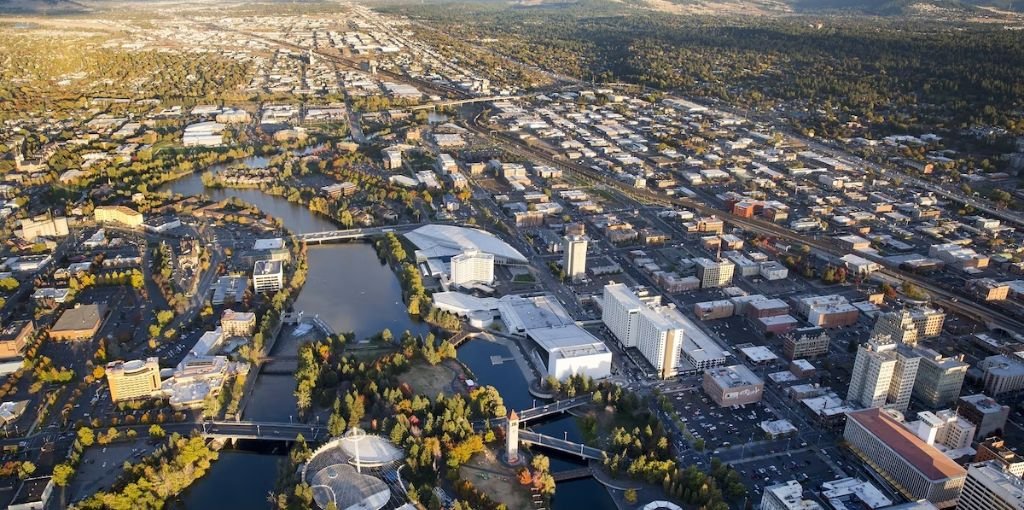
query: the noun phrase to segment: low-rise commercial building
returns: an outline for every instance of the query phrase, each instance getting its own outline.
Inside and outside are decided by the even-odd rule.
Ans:
[[[803,489],[799,482],[792,480],[787,482],[766,487],[762,496],[761,506],[761,510],[820,510],[823,508],[818,503],[803,497]]]
[[[256,317],[255,313],[249,312],[238,312],[227,308],[222,314],[220,325],[224,335],[229,337],[236,336],[249,337],[255,333],[256,323]]]
[[[1018,358],[1005,355],[996,355],[984,359],[979,366],[983,372],[984,387],[986,394],[995,395],[1017,392],[1024,389],[1024,362]]]
[[[812,330],[795,330],[783,336],[783,353],[785,358],[791,361],[797,359],[816,357],[828,354],[830,338],[824,330],[818,329]]]
[[[1009,406],[1003,405],[984,394],[974,394],[960,397],[957,402],[957,412],[977,426],[977,437],[986,438],[993,434],[1001,435],[1009,415]]]
[[[102,304],[90,304],[84,305],[78,304],[73,308],[66,310],[51,328],[49,334],[50,338],[57,341],[78,340],[91,340],[99,330],[107,314],[107,307]]]
[[[33,242],[40,237],[62,237],[68,235],[69,231],[67,217],[54,217],[47,215],[37,217],[20,220],[19,227],[15,232],[19,237],[29,242]]]
[[[24,480],[19,487],[17,492],[7,508],[9,510],[42,510],[47,508],[53,491],[54,484],[51,476],[43,476]]]
[[[847,326],[856,323],[859,317],[859,309],[849,303],[847,299],[840,295],[828,295],[824,296],[812,296],[799,299],[795,302],[798,312],[803,314],[812,325],[824,328],[831,328]]]
[[[101,223],[109,222],[118,223],[132,227],[141,227],[144,223],[144,215],[128,207],[118,205],[116,206],[97,206],[94,210],[94,217],[96,222]]]
[[[855,453],[906,497],[912,500],[925,499],[939,508],[950,508],[955,507],[966,477],[966,471],[935,448],[927,444],[904,427],[884,410],[874,408],[848,413],[844,438]]]
[[[764,382],[749,369],[742,365],[735,365],[724,367],[717,367],[704,371],[702,388],[709,396],[713,400],[721,407],[728,407],[755,403],[760,401],[763,394]]]
[[[31,338],[35,330],[33,321],[28,320],[22,320],[9,323],[0,330],[0,359],[7,359],[20,356],[29,339]]]
[[[996,437],[991,437],[979,442],[974,461],[981,462],[989,461],[994,462],[1000,465],[1001,469],[1018,477],[1024,477],[1024,458],[1006,446],[1003,439]]]

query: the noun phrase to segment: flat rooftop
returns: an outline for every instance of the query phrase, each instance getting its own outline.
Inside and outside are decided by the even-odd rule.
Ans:
[[[880,409],[874,408],[847,413],[849,418],[874,435],[884,444],[909,463],[930,480],[940,480],[946,478],[966,476],[965,470],[938,450],[924,442],[894,419]]]
[[[554,353],[563,358],[567,358],[590,355],[609,353],[607,346],[599,339],[595,337],[584,329],[574,324],[570,325],[533,329],[527,331],[527,335],[541,347],[549,353]]]
[[[254,275],[275,275],[282,272],[282,265],[281,261],[273,260],[258,260],[254,266]]]
[[[521,332],[541,328],[564,326],[576,323],[553,295],[544,294],[539,296],[526,297],[516,296],[506,296],[498,300],[498,311],[511,332]]]
[[[744,365],[731,365],[733,366],[711,368],[705,372],[705,376],[711,378],[720,388],[730,388],[754,385],[763,384],[763,381]]]
[[[981,412],[986,414],[991,413],[997,413],[1003,411],[1003,405],[987,395],[981,394],[975,394],[973,395],[961,396],[960,399],[972,405]]]
[[[999,463],[995,461],[988,461],[971,464],[968,471],[972,477],[984,482],[989,486],[997,486],[1002,490],[1004,498],[1010,498],[1017,502],[1017,508],[1024,502],[1024,481],[1019,477],[1004,471]]]
[[[257,239],[254,243],[253,250],[258,251],[273,250],[280,249],[284,247],[284,240],[281,238],[270,238],[266,239]]]
[[[74,331],[91,329],[98,326],[105,311],[105,305],[99,304],[89,304],[87,305],[80,305],[65,311],[51,329],[53,331]]]

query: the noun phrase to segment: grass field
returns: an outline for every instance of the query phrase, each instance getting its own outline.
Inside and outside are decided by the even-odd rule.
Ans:
[[[446,360],[441,364],[433,366],[421,360],[416,360],[411,365],[409,370],[399,376],[400,381],[407,384],[418,394],[433,397],[440,393],[452,394],[452,384],[459,375],[463,375],[461,365],[451,360]]]

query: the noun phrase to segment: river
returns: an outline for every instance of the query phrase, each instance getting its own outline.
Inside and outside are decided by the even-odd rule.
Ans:
[[[388,266],[381,263],[371,245],[364,243],[312,245],[308,250],[308,272],[306,282],[296,299],[294,309],[318,316],[338,332],[353,331],[359,339],[389,328],[396,337],[407,329],[418,334],[426,333],[426,326],[410,319],[402,302],[400,282]],[[241,509],[270,508],[265,496],[273,487],[280,453],[251,450],[223,450],[209,473],[182,494],[179,502],[182,508],[208,508]],[[316,215],[304,207],[254,189],[208,189],[203,186],[200,174],[192,174],[164,185],[161,189],[185,195],[205,195],[215,200],[235,197],[255,206],[265,213],[281,219],[285,227],[297,234],[338,229],[330,220]],[[476,375],[482,384],[496,386],[509,409],[526,409],[533,403],[522,374],[513,363],[491,366],[491,354],[507,356],[509,351],[503,346],[475,339],[460,347],[458,356]],[[257,380],[245,417],[250,420],[285,421],[295,416],[294,379],[288,376],[264,375]],[[553,503],[553,510],[584,508],[591,510],[613,510],[615,505],[602,486],[591,478],[559,483]],[[568,416],[533,427],[538,431],[557,437],[567,433],[569,439],[581,440],[573,417]],[[552,470],[557,471],[582,466],[577,460],[552,454]],[[272,354],[294,353],[299,345],[286,336],[277,343]],[[268,160],[251,156],[241,163],[254,167],[265,166]],[[222,165],[210,168],[215,173],[226,166]]]

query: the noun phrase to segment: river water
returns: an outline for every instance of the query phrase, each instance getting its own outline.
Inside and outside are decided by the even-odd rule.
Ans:
[[[338,332],[353,331],[358,338],[366,338],[388,327],[396,337],[407,329],[418,334],[426,333],[426,326],[409,318],[401,299],[401,284],[388,266],[381,263],[371,245],[363,243],[309,245],[307,280],[294,305],[294,309],[318,316]],[[273,489],[280,453],[270,451],[224,450],[210,472],[182,494],[177,506],[183,508],[254,509],[271,507],[265,496]],[[298,234],[338,229],[330,220],[316,215],[304,207],[254,189],[206,189],[198,174],[193,174],[167,184],[162,189],[186,195],[206,195],[216,200],[234,197],[256,206],[265,213],[281,219],[286,228]],[[457,357],[474,372],[480,384],[496,386],[509,409],[525,409],[533,405],[525,379],[513,362],[492,366],[491,355],[506,357],[510,354],[504,346],[474,339],[460,347]],[[286,421],[295,416],[294,380],[291,376],[263,375],[256,382],[253,396],[246,411],[246,419],[264,421]],[[615,505],[603,487],[591,478],[559,483],[553,503],[554,510],[585,508],[589,510],[612,510]],[[571,440],[581,440],[573,417],[567,416],[532,426],[537,431],[557,437],[565,434]],[[553,472],[582,466],[578,460],[551,454]],[[272,354],[292,354],[298,348],[297,340],[286,337],[278,341]],[[264,166],[267,160],[252,156],[242,163],[255,167]]]

